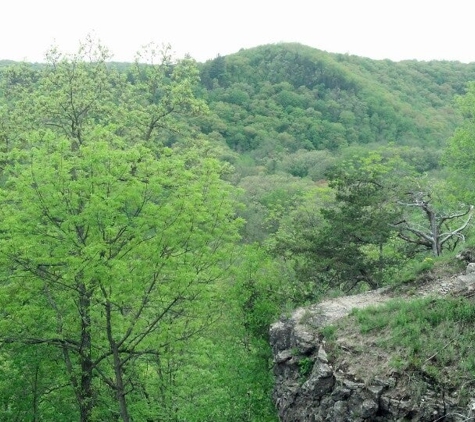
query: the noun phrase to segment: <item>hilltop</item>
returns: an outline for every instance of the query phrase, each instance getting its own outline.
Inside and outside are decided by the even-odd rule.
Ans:
[[[272,144],[274,152],[292,153],[299,149],[336,150],[349,145],[393,142],[397,144],[428,148],[441,147],[460,122],[460,115],[454,111],[453,96],[465,94],[468,81],[475,80],[475,64],[464,64],[457,62],[379,61],[348,55],[329,53],[297,44],[278,44],[257,47],[223,57],[218,57],[201,65],[201,78],[213,117],[203,128],[206,132],[222,137],[233,151],[253,153],[256,157]]]

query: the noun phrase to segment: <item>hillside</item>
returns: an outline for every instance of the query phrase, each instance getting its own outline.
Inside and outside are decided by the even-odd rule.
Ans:
[[[202,124],[203,131],[224,140],[231,149],[240,153],[251,152],[257,157],[269,155],[271,148],[274,153],[292,153],[300,149],[337,150],[353,144],[388,143],[438,149],[452,133],[461,118],[453,109],[454,96],[464,94],[469,81],[475,80],[475,64],[463,64],[455,62],[379,61],[353,56],[329,53],[297,44],[278,44],[259,47],[209,61],[201,65],[201,79],[206,89],[204,94],[213,113],[212,117]]]
[[[234,172],[230,180],[246,192],[243,199],[247,209],[240,214],[247,222],[242,234],[247,242],[262,241],[277,231],[281,224],[281,216],[289,215],[293,209],[312,188],[312,181],[325,186],[330,168],[356,155],[363,155],[375,150],[392,151],[383,153],[397,155],[421,174],[441,172],[441,157],[447,141],[462,122],[462,115],[455,103],[456,98],[465,94],[470,81],[475,80],[475,64],[464,64],[456,62],[380,61],[354,56],[329,53],[298,44],[275,44],[240,51],[225,57],[220,56],[200,65],[201,89],[198,94],[207,102],[211,113],[194,119],[195,126],[221,149],[221,158],[233,164]]]

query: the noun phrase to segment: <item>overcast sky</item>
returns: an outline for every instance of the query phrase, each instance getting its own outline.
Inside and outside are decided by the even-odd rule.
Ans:
[[[133,61],[135,52],[143,45],[153,41],[159,43],[170,43],[179,57],[188,52],[198,62],[263,44],[283,42],[297,42],[330,52],[351,54],[378,59],[458,60],[464,62],[475,62],[475,35],[473,31],[474,0],[258,0],[120,0],[0,0],[0,59],[41,61],[49,46],[56,43],[63,51],[74,52],[80,40],[90,33],[94,33],[114,54],[114,59],[120,61]]]

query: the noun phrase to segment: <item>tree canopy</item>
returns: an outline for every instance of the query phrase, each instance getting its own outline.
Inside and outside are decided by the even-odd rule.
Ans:
[[[3,421],[10,414],[39,421],[49,413],[67,414],[63,420],[93,421],[115,418],[125,421],[169,418],[177,411],[169,395],[173,388],[175,373],[169,369],[188,340],[205,329],[219,314],[220,283],[232,257],[232,246],[238,237],[239,220],[235,216],[231,185],[221,179],[226,166],[206,151],[206,144],[199,139],[187,139],[189,132],[171,149],[158,140],[157,129],[174,130],[175,112],[195,112],[191,87],[197,72],[188,59],[168,70],[165,63],[136,65],[136,69],[145,71],[134,86],[107,66],[105,49],[89,44],[82,47],[77,56],[64,57],[52,50],[47,64],[27,79],[12,80],[19,71],[15,68],[8,72],[9,101],[6,106],[16,110],[14,115],[2,115],[9,123],[3,135],[9,142],[3,173],[0,239],[2,323],[2,361],[9,361],[19,348],[34,361],[23,375],[24,383],[55,365],[50,377],[40,377],[25,399],[36,404],[26,411],[15,398],[22,390],[4,392]]]

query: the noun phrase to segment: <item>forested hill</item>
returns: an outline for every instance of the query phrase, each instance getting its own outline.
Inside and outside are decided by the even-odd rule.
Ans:
[[[201,65],[201,77],[207,99],[213,112],[211,117],[202,123],[202,129],[218,138],[222,137],[233,150],[241,153],[250,151],[254,157],[266,157],[271,149],[274,153],[318,149],[336,150],[348,145],[392,142],[402,145],[438,149],[461,121],[453,106],[454,96],[464,94],[469,81],[475,80],[475,63],[465,64],[459,62],[437,61],[430,62],[377,60],[342,54],[329,53],[298,44],[278,44],[261,46],[224,57],[220,56]]]

